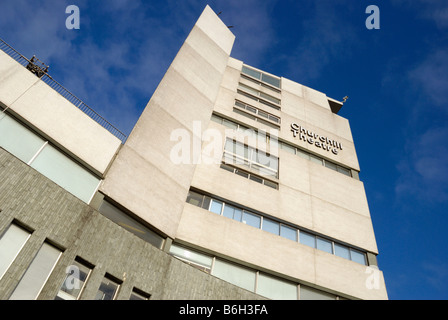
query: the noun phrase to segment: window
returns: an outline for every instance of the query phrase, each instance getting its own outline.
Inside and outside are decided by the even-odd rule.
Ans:
[[[12,294],[9,300],[33,300],[37,298],[62,253],[61,250],[50,244],[45,242],[41,247]]]
[[[328,240],[318,237],[317,238],[317,249],[320,250],[330,253],[333,253],[332,244],[332,242]]]
[[[68,191],[75,195],[86,203],[89,203],[99,184],[100,180],[50,145],[46,145],[36,158],[31,164],[31,166]]]
[[[265,218],[263,218],[262,230],[278,235],[280,234],[280,225],[279,223],[269,219]]]
[[[31,233],[19,226],[15,224],[11,224],[8,228],[3,234],[0,239],[0,280],[18,255],[25,244],[30,237]]]
[[[226,261],[218,257],[209,256],[205,254],[190,250],[190,249],[173,244],[169,253],[193,266],[199,267],[202,265],[207,265],[207,270],[213,275],[230,283],[268,298],[276,300],[334,300],[342,298],[333,294],[312,288],[261,272],[261,271],[252,269],[233,262]]]
[[[277,98],[260,91],[250,87],[241,83],[239,83],[238,87],[237,92],[245,96],[261,103],[265,105],[273,108],[279,110],[280,106],[281,100]]]
[[[206,196],[190,190],[187,197],[187,202],[196,206],[198,206],[208,210],[210,205],[210,197],[208,197]]]
[[[304,244],[313,248],[316,248],[316,238],[314,235],[304,232],[301,231],[300,234],[300,243]]]
[[[190,250],[184,247],[173,244],[170,248],[170,253],[180,259],[188,262],[195,267],[206,272],[210,272],[212,264],[212,257],[192,250]]]
[[[278,178],[278,158],[265,152],[245,145],[237,141],[228,139],[226,142],[223,158],[224,163],[244,166],[250,170],[262,176],[274,178]]]
[[[222,202],[216,200],[212,200],[210,208],[211,213],[212,212],[220,215],[222,210],[223,204]]]
[[[74,263],[66,268],[67,274],[55,299],[56,300],[77,300],[80,296],[87,280],[92,270],[93,266],[82,261],[79,257],[75,259]]]
[[[241,221],[242,217],[242,210],[227,204],[226,204],[223,211],[223,216],[227,217],[234,220]]]
[[[364,265],[367,265],[366,253],[334,241],[309,232],[303,231],[296,227],[290,226],[286,224],[264,216],[263,214],[257,214],[230,204],[223,200],[217,200],[207,196],[202,197],[209,199],[210,207],[204,207],[209,211],[240,222],[248,225],[271,233],[282,237],[311,247]],[[190,203],[200,206],[202,202],[196,199],[202,199],[200,192],[193,192],[197,195],[187,198],[187,202],[194,198],[195,200]]]
[[[256,272],[238,265],[221,260],[217,259],[216,260],[213,268],[212,275],[236,285],[243,288],[254,292],[255,288]]]
[[[264,296],[271,299],[278,300],[297,300],[298,296],[298,288],[297,284],[270,276],[266,274],[260,273],[257,279],[257,288],[256,293]]]
[[[235,112],[256,121],[274,128],[278,129],[280,122],[280,118],[257,108],[249,105],[240,101],[236,100],[235,103],[234,112]]]
[[[312,288],[301,285],[300,286],[300,300],[336,300],[336,296],[332,294]]]
[[[103,201],[99,209],[100,213],[114,222],[123,228],[137,236],[141,239],[149,243],[158,248],[161,248],[164,240],[161,236],[138,221],[122,210],[107,201]]]
[[[302,150],[288,143],[283,141],[279,141],[280,148],[290,153],[295,154],[305,159],[317,164],[322,165],[330,169],[343,174],[349,177],[351,177],[359,180],[359,177],[356,175],[352,175],[352,171],[349,169],[332,162],[310,153],[304,150]]]
[[[258,80],[260,80],[266,83],[275,87],[280,88],[280,86],[281,88],[280,79],[269,75],[260,71],[254,70],[254,69],[243,66],[242,69],[242,73],[250,76]]]
[[[115,299],[119,289],[121,282],[110,275],[106,274],[101,283],[97,293],[94,299],[95,300],[113,300]]]
[[[366,265],[366,257],[365,253],[359,251],[354,249],[350,248],[350,252],[351,260],[355,262],[359,263],[363,265]]]
[[[32,159],[45,144],[45,140],[42,139],[10,117],[3,113],[4,114],[0,114],[0,146],[24,162],[29,163]]]
[[[336,255],[343,258],[350,260],[350,251],[348,247],[335,243],[334,247],[335,249],[335,255]]]
[[[260,216],[244,211],[243,214],[242,222],[248,225],[252,226],[256,228],[260,228],[261,218]]]
[[[297,230],[293,228],[289,227],[285,225],[281,225],[280,228],[280,236],[295,241],[297,241]]]
[[[64,154],[27,128],[12,118],[4,114],[0,114],[0,146],[41,173],[66,190],[83,201],[89,203],[101,180],[91,173],[69,157]]]
[[[133,289],[130,296],[129,300],[149,300],[150,296],[150,294],[146,293],[139,289],[135,288],[133,288]]]

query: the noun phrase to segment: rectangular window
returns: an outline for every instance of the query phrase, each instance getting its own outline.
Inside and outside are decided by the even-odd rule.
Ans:
[[[274,178],[278,178],[279,159],[278,158],[263,151],[252,148],[234,140],[227,139],[225,146],[225,151],[223,157],[223,161],[227,164],[242,165],[254,172],[260,175]]]
[[[33,300],[37,298],[62,253],[61,250],[46,242],[41,247],[27,270],[12,294],[9,300]]]
[[[125,212],[107,201],[103,201],[99,209],[100,213],[126,230],[132,233],[141,239],[149,243],[158,248],[161,248],[164,238]]]
[[[261,273],[258,276],[256,293],[271,299],[278,300],[297,300],[298,287],[296,284]]]
[[[279,223],[269,219],[265,218],[263,218],[262,230],[278,235],[280,234],[280,225]]]
[[[261,218],[260,216],[244,211],[243,215],[242,222],[248,225],[252,226],[256,228],[260,228]]]
[[[97,293],[94,300],[113,300],[115,299],[119,289],[121,282],[110,275],[106,274],[101,283]]]
[[[147,293],[142,291],[142,290],[135,288],[133,288],[133,289],[130,296],[129,300],[149,300],[150,296],[151,295]]]
[[[99,184],[100,180],[92,174],[73,161],[55,148],[49,145],[46,145],[31,164],[32,167],[83,201],[89,203]]]
[[[300,235],[300,243],[304,244],[313,248],[316,248],[316,238],[314,235],[304,232],[300,231],[299,237]]]
[[[281,86],[280,79],[269,75],[263,72],[261,72],[245,66],[243,66],[242,69],[242,73],[250,76],[258,80],[260,80],[266,83],[275,87],[280,88]]]
[[[212,273],[212,275],[238,286],[250,291],[254,292],[255,286],[256,272],[252,270],[242,267],[217,259],[216,259]]]
[[[332,242],[319,237],[317,237],[317,249],[330,253],[333,253],[332,244]]]
[[[197,252],[174,244],[170,248],[170,253],[175,256],[182,260],[186,261],[195,267],[209,273],[212,265],[212,257]]]
[[[77,258],[72,265],[68,266],[66,269],[67,274],[55,299],[56,300],[77,300],[80,296],[87,280],[92,270],[93,266],[89,265]]]
[[[297,230],[293,228],[283,225],[281,225],[280,230],[280,236],[295,241],[297,241]]]
[[[334,245],[335,251],[335,255],[336,255],[343,258],[350,260],[350,252],[348,247],[335,243]]]
[[[222,202],[218,201],[213,199],[211,202],[210,209],[210,211],[219,215],[221,215],[223,204]]]
[[[3,234],[0,239],[0,280],[18,255],[25,244],[30,237],[31,233],[19,226],[15,224],[11,224],[8,228]]]
[[[354,249],[350,249],[351,260],[355,262],[359,263],[363,265],[366,265],[366,258],[365,254],[359,251]]]
[[[234,220],[241,221],[242,214],[242,210],[226,204],[223,211],[223,216],[227,217]]]
[[[301,285],[300,286],[300,300],[335,300],[336,296],[332,294],[328,293],[312,288]]]
[[[45,141],[13,119],[5,114],[0,114],[0,146],[27,164],[32,159],[45,143]]]

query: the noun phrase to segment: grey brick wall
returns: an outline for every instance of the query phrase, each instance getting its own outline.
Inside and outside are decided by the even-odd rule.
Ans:
[[[242,300],[263,298],[253,293],[237,287],[194,268],[145,242],[103,216],[97,211],[84,203],[24,163],[0,148],[0,236],[13,221],[17,221],[33,231],[31,237],[0,281],[0,300],[8,299],[44,241],[49,241],[63,251],[62,255],[37,299],[54,299],[65,277],[65,270],[78,256],[92,264],[94,267],[80,299],[93,299],[106,272],[122,281],[117,299],[128,299],[134,287],[151,294],[151,299],[158,300],[186,299],[190,300],[207,299],[225,299]]]

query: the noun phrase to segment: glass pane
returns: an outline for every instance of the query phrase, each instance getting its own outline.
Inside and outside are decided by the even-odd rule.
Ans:
[[[314,235],[304,232],[301,231],[299,234],[300,238],[300,243],[307,245],[314,248],[316,247],[315,240],[316,237]]]
[[[235,105],[244,109],[246,108],[246,104],[245,104],[241,102],[236,100],[235,103]]]
[[[321,238],[317,237],[317,249],[330,253],[333,253],[332,246],[332,242]]]
[[[243,217],[243,221],[242,222],[248,225],[258,228],[260,228],[261,218],[260,216],[244,211]]]
[[[201,195],[195,192],[191,191],[189,191],[186,202],[187,202],[196,206],[202,206],[203,199],[203,195]]]
[[[264,166],[266,166],[274,170],[275,172],[278,171],[278,158],[270,155],[265,152],[258,150],[254,150],[253,157],[252,155],[252,160]]]
[[[9,300],[33,300],[37,298],[41,290],[53,269],[61,254],[61,251],[48,243],[44,243],[36,255],[29,267],[11,296]]]
[[[223,125],[231,129],[237,130],[238,126],[235,122],[227,120],[228,119],[223,119],[222,122]]]
[[[113,300],[117,291],[118,291],[119,284],[105,277],[102,282],[99,288],[94,300]]]
[[[242,212],[244,212],[240,209],[235,208],[234,215],[233,219],[237,221],[240,221],[241,223],[242,216]]]
[[[303,151],[299,149],[297,149],[297,155],[298,155],[302,158],[309,160],[310,159],[310,155],[304,151]]]
[[[337,171],[341,173],[351,177],[351,171],[348,169],[338,166],[337,167]]]
[[[251,180],[261,184],[263,183],[263,179],[252,174],[251,174],[249,178]]]
[[[280,123],[280,119],[278,117],[271,115],[268,116],[269,120],[273,121],[277,123]]]
[[[243,73],[258,79],[261,79],[261,73],[258,71],[248,68],[244,66],[243,65],[242,70]]]
[[[328,161],[325,161],[325,165],[326,167],[336,171],[337,169],[337,168],[336,164],[332,163]]]
[[[278,184],[274,182],[272,182],[268,180],[264,180],[264,185],[265,185],[274,189],[278,189]]]
[[[223,216],[224,216],[228,218],[233,219],[234,215],[235,208],[232,206],[226,204],[223,211]]]
[[[359,251],[352,249],[350,249],[351,256],[351,260],[355,262],[359,263],[363,265],[367,265],[366,264],[365,254]]]
[[[212,262],[212,257],[187,249],[183,247],[176,245],[172,244],[170,249],[170,253],[180,258],[207,268],[211,268]]]
[[[262,78],[261,80],[265,82],[278,88],[280,88],[280,79],[276,78],[273,77],[266,74],[262,74]]]
[[[217,201],[213,199],[211,202],[210,211],[212,212],[220,215],[222,209],[223,203],[219,201]]]
[[[78,298],[86,280],[88,275],[91,270],[87,267],[76,261],[72,265],[67,268],[67,275],[57,295],[56,300],[74,300]]]
[[[217,123],[222,124],[222,118],[214,114],[212,114],[211,120]]]
[[[276,235],[279,235],[280,231],[280,225],[279,223],[266,218],[263,218],[262,230],[263,230],[267,231]]]
[[[230,263],[217,259],[216,259],[213,270],[212,275],[222,279],[231,283],[238,286],[251,291],[255,291],[255,278],[256,274],[255,271],[240,267]]]
[[[255,120],[256,118],[255,116],[247,113],[248,112],[241,111],[238,109],[234,108],[233,111],[238,114],[242,115],[252,120]]]
[[[141,223],[130,216],[125,212],[121,210],[107,201],[103,201],[99,209],[102,214],[123,228],[132,233],[141,239],[153,245],[160,249],[163,243],[163,238],[153,231]]]
[[[336,255],[343,258],[351,260],[350,259],[350,255],[349,248],[345,246],[335,243],[334,245],[335,251],[335,255]]]
[[[300,288],[300,300],[335,300],[336,296],[333,295],[319,290],[308,287],[301,285]]]
[[[0,239],[0,280],[15,259],[30,236],[30,233],[22,228],[12,223],[7,230]]]
[[[249,174],[243,171],[237,169],[235,170],[235,174],[236,174],[245,178],[248,178],[249,176]]]
[[[269,101],[273,102],[277,104],[280,104],[280,100],[276,98],[266,94],[262,92],[260,92],[260,97]]]
[[[280,145],[281,149],[285,150],[290,153],[292,154],[296,154],[295,153],[296,148],[289,145],[285,143],[280,143]]]
[[[310,155],[310,158],[311,162],[312,162],[322,165],[322,159],[316,156]]]
[[[280,230],[280,236],[281,236],[294,241],[297,241],[297,230],[293,228],[283,225],[281,225]]]
[[[257,96],[261,93],[259,91],[248,86],[241,84],[240,83],[238,87],[248,93],[254,96],[255,96],[259,97]]]
[[[80,199],[87,203],[89,202],[99,184],[99,179],[50,145],[46,145],[45,147],[36,158],[31,165],[35,169]]]
[[[257,109],[253,107],[246,105],[246,110],[252,112],[252,113],[256,113],[257,111]]]
[[[148,294],[144,294],[139,292],[133,291],[132,292],[129,300],[148,300],[150,295]]]
[[[268,113],[267,113],[263,111],[259,110],[258,115],[260,116],[268,119],[269,117]]]
[[[210,206],[211,198],[208,196],[204,196],[204,200],[202,206],[202,208],[208,210]]]
[[[0,146],[27,164],[44,144],[44,140],[37,136],[32,132],[10,117],[4,114],[0,114]]]
[[[265,274],[260,273],[258,277],[257,284],[257,293],[271,299],[278,300],[297,300],[297,294],[298,290],[297,285],[292,283],[269,276]]]

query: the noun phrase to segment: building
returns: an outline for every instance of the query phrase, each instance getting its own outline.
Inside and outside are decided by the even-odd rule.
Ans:
[[[378,251],[363,183],[359,179],[359,166],[348,120],[337,115],[342,103],[308,87],[250,66],[230,56],[235,37],[208,5],[191,31],[128,138],[123,135],[50,77],[36,60],[29,61],[3,42],[0,53],[0,271],[0,299],[285,299],[387,299],[384,278],[376,263]]]

